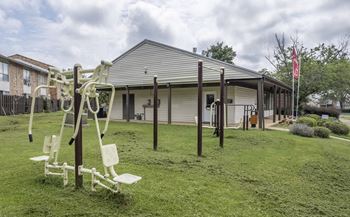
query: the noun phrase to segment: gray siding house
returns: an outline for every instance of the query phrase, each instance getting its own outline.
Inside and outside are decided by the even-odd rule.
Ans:
[[[156,74],[160,88],[158,93],[159,101],[159,120],[164,122],[195,123],[195,119],[197,112],[197,66],[198,60],[203,60],[203,79],[204,83],[203,94],[203,122],[209,122],[210,116],[210,104],[219,97],[220,68],[225,67],[225,90],[227,122],[229,125],[239,123],[243,116],[243,104],[252,105],[258,107],[258,103],[261,98],[264,106],[264,113],[262,119],[273,116],[276,112],[281,111],[281,103],[283,100],[285,106],[284,115],[288,114],[288,104],[290,100],[291,88],[276,80],[251,70],[206,57],[192,52],[187,51],[146,39],[135,46],[114,60],[110,72],[109,82],[114,84],[116,88],[116,92],[112,114],[112,119],[134,119],[142,117],[141,120],[151,121],[153,117],[152,106],[153,108],[153,79]],[[261,87],[264,91],[264,97],[259,98],[257,92],[259,82]]]

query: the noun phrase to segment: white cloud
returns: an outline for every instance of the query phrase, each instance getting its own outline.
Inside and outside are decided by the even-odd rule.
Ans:
[[[20,53],[31,56],[61,67],[70,67],[78,62],[87,67],[91,67],[97,64],[102,59],[112,60],[124,51],[145,38],[151,39],[189,50],[196,45],[199,51],[220,40],[232,45],[237,52],[236,64],[256,70],[270,66],[264,57],[268,54],[268,50],[273,44],[273,34],[284,32],[288,35],[297,32],[307,46],[313,46],[318,42],[334,42],[345,34],[350,34],[350,25],[348,19],[349,3],[343,0],[333,1],[319,1],[313,0],[306,2],[301,0],[291,1],[287,0],[279,1],[268,0],[264,1],[240,0],[236,1],[224,0],[220,1],[202,0],[160,0],[146,1],[124,0],[105,0],[101,1],[91,0],[78,1],[54,0],[45,1],[41,0],[1,0],[0,5],[0,27],[2,31],[0,34],[7,43],[1,43],[0,49],[8,54],[15,53]],[[12,30],[4,33],[3,28]]]
[[[22,25],[21,21],[20,20],[9,17],[7,15],[4,11],[0,9],[0,30],[3,31],[7,32],[11,34],[13,33],[17,33],[20,29]]]

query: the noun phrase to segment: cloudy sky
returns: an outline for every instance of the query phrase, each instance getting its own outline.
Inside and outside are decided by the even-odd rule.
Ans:
[[[101,59],[112,60],[131,47],[146,38],[191,51],[193,47],[198,47],[198,51],[205,49],[211,44],[217,41],[223,41],[232,46],[237,52],[235,64],[259,71],[263,67],[271,68],[264,56],[271,54],[274,41],[274,33],[297,34],[308,48],[321,42],[336,43],[350,33],[350,1],[346,0],[270,0],[264,1],[242,0],[153,0],[145,1],[123,0],[46,0],[0,0],[0,54],[7,55],[17,53],[41,60],[59,67],[71,67],[76,63],[80,63],[85,67],[91,67],[97,65]]]

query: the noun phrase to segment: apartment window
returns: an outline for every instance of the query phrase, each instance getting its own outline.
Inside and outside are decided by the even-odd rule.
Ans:
[[[30,86],[31,85],[30,82],[30,71],[24,69],[23,72],[23,81],[24,85]]]
[[[1,63],[0,61],[0,80],[3,81],[9,81],[8,66],[9,65],[5,63]]]
[[[44,76],[39,74],[38,75],[38,85],[42,85],[47,83],[46,82],[45,80],[46,80]]]

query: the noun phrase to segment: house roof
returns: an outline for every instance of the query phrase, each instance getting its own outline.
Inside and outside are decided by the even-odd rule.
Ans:
[[[239,71],[245,74],[251,78],[257,78],[255,79],[263,78],[286,88],[290,88],[290,87],[282,82],[272,78],[272,77],[267,76],[250,69],[218,60],[198,54],[188,51],[171,46],[161,43],[147,39],[144,39],[144,40],[137,44],[136,45],[113,60],[113,64],[117,62],[127,56],[134,51],[143,46],[147,44],[150,45],[158,47],[185,55],[191,57],[205,61],[214,63],[223,67],[227,69],[235,71]]]
[[[147,39],[145,39],[139,43],[118,57],[111,62],[114,63],[138,48],[145,44],[148,44],[160,47],[167,49],[173,50],[173,51],[182,53],[186,55],[194,57],[199,59],[211,61],[223,65],[223,67],[227,67],[246,71],[248,73],[254,75],[258,78],[262,78],[262,74],[252,70],[242,67],[232,64],[215,59],[198,54],[188,51],[178,48],[168,45],[154,41]]]
[[[29,68],[33,70],[45,73],[48,73],[48,69],[43,68],[33,64],[20,59],[16,59],[10,58],[10,61],[14,62],[18,64]]]
[[[1,54],[0,53],[0,58],[8,62],[20,65],[26,68],[31,69],[35,71],[41,72],[44,73],[48,73],[48,69],[41,67],[38,66],[23,60],[10,57],[5,56]]]
[[[19,54],[15,54],[7,57],[14,59],[18,59],[22,60],[26,62],[32,63],[34,65],[39,66],[39,67],[48,69],[50,67],[54,67],[51,65],[43,62],[26,56]]]

